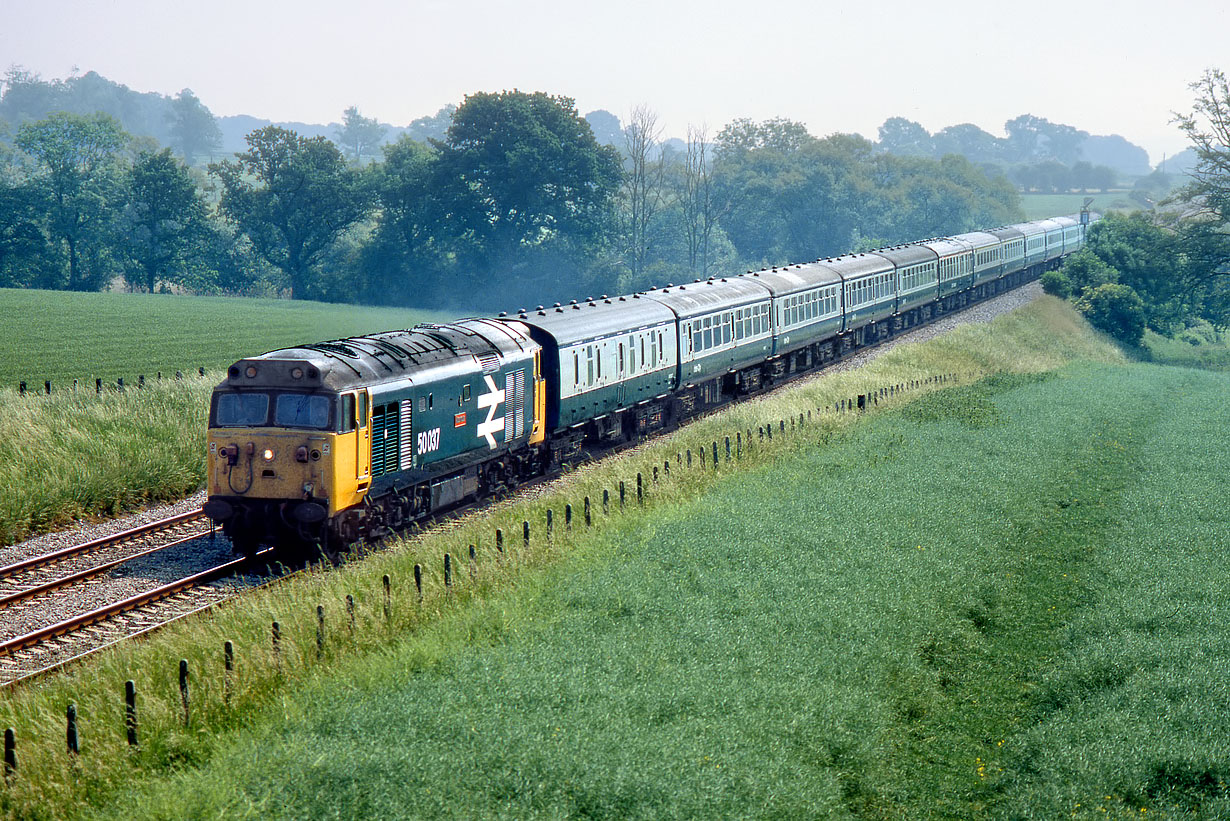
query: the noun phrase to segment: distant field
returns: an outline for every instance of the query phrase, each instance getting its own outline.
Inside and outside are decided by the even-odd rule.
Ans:
[[[1027,219],[1032,220],[1079,213],[1085,199],[1093,199],[1090,209],[1096,212],[1104,213],[1110,210],[1123,211],[1139,210],[1139,205],[1134,202],[1122,191],[1114,191],[1107,193],[1075,194],[1021,194],[1021,202]]]
[[[421,321],[443,321],[444,315],[418,311],[281,300],[0,289],[0,326],[5,329],[0,348],[0,388],[15,389],[21,380],[40,390],[45,379],[53,381],[53,387],[69,385],[74,378],[91,385],[96,377],[111,382],[121,377],[131,385],[141,373],[151,380],[159,370],[166,375],[200,369],[219,369],[244,356],[294,344],[410,326]]]

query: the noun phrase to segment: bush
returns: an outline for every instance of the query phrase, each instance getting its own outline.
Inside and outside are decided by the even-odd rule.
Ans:
[[[1125,344],[1135,347],[1139,346],[1145,330],[1145,317],[1144,304],[1139,295],[1130,287],[1113,283],[1108,283],[1084,289],[1074,304],[1094,328]]]
[[[1189,327],[1175,335],[1174,339],[1196,346],[1215,344],[1221,341],[1221,336],[1211,324],[1204,320],[1194,320]]]
[[[1041,285],[1044,292],[1062,299],[1066,299],[1071,296],[1073,290],[1071,282],[1061,269],[1044,272],[1040,279]]]

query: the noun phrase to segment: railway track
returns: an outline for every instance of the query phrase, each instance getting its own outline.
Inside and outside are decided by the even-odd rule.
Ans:
[[[217,560],[230,551],[221,540],[212,540],[212,529],[200,509],[0,566],[0,685],[53,669],[123,638],[164,624],[189,611],[196,611],[232,594],[229,589],[216,590],[209,585],[240,572],[252,561]]]

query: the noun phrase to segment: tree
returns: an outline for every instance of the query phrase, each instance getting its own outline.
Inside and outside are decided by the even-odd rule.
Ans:
[[[361,116],[356,106],[345,109],[343,125],[335,131],[339,143],[348,157],[356,162],[361,162],[364,156],[371,156],[375,154],[387,129],[376,120]]]
[[[194,181],[186,168],[175,160],[169,148],[155,153],[143,152],[126,174],[127,199],[121,219],[126,246],[131,257],[141,272],[148,292],[154,293],[158,282],[175,280],[174,268],[182,263],[187,252],[192,248],[205,216],[205,208]]]
[[[291,298],[301,298],[312,288],[311,270],[342,234],[368,214],[372,197],[359,172],[349,168],[335,145],[324,137],[305,138],[290,130],[268,125],[247,135],[248,150],[237,155],[236,160],[212,164],[208,168],[222,183],[219,211],[249,237],[258,254],[285,273]]]
[[[199,157],[210,156],[219,151],[222,143],[222,135],[214,116],[201,102],[190,89],[184,88],[171,102],[167,117],[170,128],[172,146],[178,149],[186,164],[191,165]]]
[[[717,221],[717,213],[713,197],[707,130],[703,126],[699,128],[688,126],[686,150],[681,176],[682,186],[676,198],[682,209],[689,268],[702,278],[709,276],[711,259],[710,254],[710,244]]]
[[[52,236],[66,247],[69,265],[68,289],[73,290],[101,284],[103,272],[96,267],[91,279],[83,275],[81,258],[92,242],[99,244],[116,198],[116,155],[128,137],[110,117],[100,114],[87,117],[57,111],[39,122],[24,124],[18,131],[17,144],[20,149],[36,160],[43,172],[37,182],[44,188],[49,205],[49,225]]]
[[[1093,327],[1119,341],[1134,347],[1139,346],[1146,328],[1144,305],[1139,295],[1130,287],[1122,284],[1108,283],[1084,291],[1075,303],[1076,308],[1083,313]]]
[[[455,251],[470,264],[483,286],[505,285],[510,293],[522,290],[506,276],[513,271],[528,285],[530,278],[570,271],[574,276],[607,234],[612,199],[622,178],[616,149],[598,145],[588,124],[578,115],[572,99],[534,92],[509,91],[469,95],[456,111],[445,141],[432,143],[438,150],[439,187]],[[531,258],[542,262],[531,269],[527,264]]]
[[[1181,245],[1189,262],[1189,277],[1206,292],[1205,316],[1216,325],[1230,325],[1230,191],[1230,83],[1222,70],[1209,70],[1191,86],[1196,95],[1192,111],[1176,117],[1180,127],[1187,135],[1196,154],[1196,164],[1190,173],[1193,180],[1177,194],[1185,204],[1187,218],[1180,227]]]
[[[404,136],[384,148],[384,161],[371,167],[372,183],[379,205],[376,228],[372,240],[364,249],[365,261],[363,267],[368,273],[364,298],[369,302],[418,301],[421,305],[425,293],[437,293],[443,290],[435,287],[437,275],[446,267],[449,249],[445,242],[451,235],[445,223],[446,206],[441,203],[437,149],[429,145]],[[447,304],[448,300],[439,300],[436,304]]]
[[[405,135],[420,142],[427,142],[433,139],[443,140],[446,136],[457,106],[451,103],[444,106],[433,115],[419,118],[412,121],[407,127]]]
[[[623,200],[626,210],[627,255],[630,272],[635,281],[641,278],[647,263],[650,225],[663,200],[665,163],[660,155],[661,149],[660,140],[662,129],[658,122],[657,114],[645,105],[634,107],[624,133],[626,164],[623,187]],[[655,162],[654,154],[659,155]]]
[[[47,271],[54,267],[53,260],[47,259],[49,250],[42,226],[42,215],[47,212],[49,203],[43,197],[39,185],[7,179],[5,175],[0,175],[0,287],[44,287],[49,284],[43,280]]]
[[[931,156],[934,148],[932,137],[920,124],[901,117],[893,117],[886,120],[879,128],[879,145],[881,149],[900,156]]]
[[[1002,162],[1005,153],[1004,142],[973,124],[966,123],[947,127],[936,133],[932,138],[935,155],[942,156],[948,154],[958,154],[964,156],[972,162]]]
[[[1051,158],[1065,164],[1075,163],[1080,157],[1081,145],[1090,135],[1071,126],[1052,123],[1045,119],[1029,115],[1022,115],[1004,123],[1008,137],[1008,145],[1014,161],[1027,162]]]

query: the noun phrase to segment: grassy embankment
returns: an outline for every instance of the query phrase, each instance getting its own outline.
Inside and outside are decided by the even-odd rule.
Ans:
[[[0,290],[0,320],[6,329],[5,354],[0,360],[0,487],[0,546],[86,516],[109,515],[149,501],[178,499],[202,486],[204,479],[203,455],[207,396],[224,367],[239,358],[286,345],[411,325],[442,317],[416,312],[282,301],[8,290]],[[94,393],[93,380],[122,378],[135,387],[139,373],[148,376],[146,389]],[[27,380],[34,395],[18,396],[17,384]],[[41,395],[43,380],[53,381],[52,396]],[[74,377],[82,382],[77,393],[67,388]],[[171,378],[178,369],[186,374],[182,382]],[[206,378],[195,375],[201,366],[209,368]]]
[[[809,814],[975,818],[1029,808],[1038,817],[1192,807],[1212,818],[1221,806],[1227,698],[1208,670],[1224,668],[1225,595],[1209,586],[1227,529],[1215,488],[1230,449],[1219,416],[1225,376],[1151,367],[1073,366],[1052,377],[1007,377],[945,391],[868,419],[817,413],[807,427],[753,445],[738,465],[685,469],[674,454],[873,388],[939,373],[1043,372],[1076,358],[1116,361],[1116,356],[1081,330],[1071,311],[1048,299],[1010,317],[892,352],[863,371],[830,375],[786,396],[744,405],[622,459],[576,472],[546,498],[498,507],[457,530],[248,598],[215,616],[116,650],[85,670],[12,695],[0,710],[0,722],[18,728],[22,772],[2,801],[9,813],[49,817],[97,806],[104,815],[666,815]],[[673,471],[649,489],[647,505],[580,524],[581,501],[666,461]],[[125,756],[120,693],[129,677],[138,680],[143,748]],[[83,716],[83,760],[74,766],[63,753],[63,708],[71,700]],[[180,729],[174,667],[182,656],[193,668],[193,726]],[[441,555],[464,556],[469,543],[478,544],[477,580],[460,561],[454,593],[442,590]],[[222,705],[222,640],[235,640],[240,663],[229,709]],[[315,602],[326,606],[325,656],[315,658]],[[268,648],[269,619],[280,618],[285,639],[280,659]],[[425,600],[417,605],[409,581],[415,562],[425,567]],[[395,579],[391,615],[383,617],[379,578]],[[344,595],[357,598],[357,630],[345,628]],[[503,563],[491,551],[496,526],[509,535]],[[541,539],[546,508],[556,513],[555,541]],[[524,518],[534,524],[530,548],[513,538]],[[561,526],[564,501],[579,511],[571,534]]]

